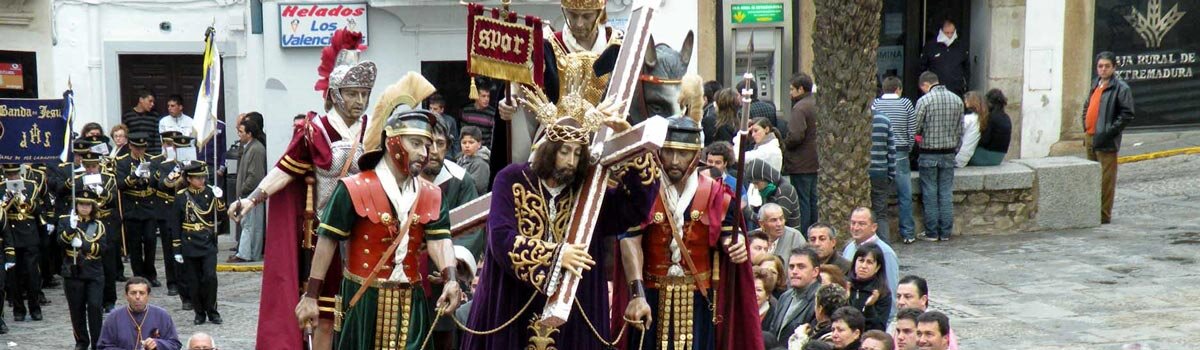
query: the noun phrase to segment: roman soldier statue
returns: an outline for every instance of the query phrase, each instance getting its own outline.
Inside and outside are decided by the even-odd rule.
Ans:
[[[340,286],[339,301],[336,306],[337,348],[347,350],[420,348],[433,325],[434,308],[426,297],[422,282],[431,277],[421,272],[422,250],[427,250],[436,270],[448,281],[437,299],[436,310],[442,314],[454,313],[460,300],[453,247],[450,238],[448,213],[441,205],[441,191],[437,186],[419,176],[434,145],[432,134],[437,117],[430,111],[410,108],[417,103],[408,96],[405,103],[382,103],[392,107],[383,130],[384,144],[363,155],[358,161],[363,172],[339,180],[320,217],[319,237],[304,295],[295,308],[296,316],[302,326],[318,316],[317,298],[324,285]],[[326,274],[334,268],[330,263],[340,244],[348,254],[341,274]]]
[[[719,327],[736,327],[741,347],[749,349],[762,348],[761,331],[754,297],[752,281],[732,278],[728,271],[744,271],[741,276],[750,277],[746,239],[734,231],[736,206],[732,191],[723,182],[696,171],[702,143],[700,125],[696,120],[683,116],[669,118],[668,135],[657,157],[665,178],[647,220],[622,235],[620,242],[623,269],[628,288],[628,306],[618,301],[613,308],[624,311],[624,319],[633,321],[638,330],[630,334],[628,349],[727,349],[729,345],[717,345],[718,334],[725,330]]]
[[[315,90],[323,94],[325,115],[310,112],[302,124],[294,129],[292,138],[284,154],[251,194],[230,206],[230,216],[237,221],[256,206],[270,200],[267,216],[273,221],[266,230],[263,280],[259,316],[258,339],[271,339],[257,344],[258,349],[302,349],[302,336],[295,324],[293,309],[300,297],[302,284],[309,274],[309,265],[315,243],[316,214],[324,207],[339,178],[358,173],[356,161],[362,153],[369,117],[365,115],[377,72],[376,64],[369,61],[360,61],[362,34],[342,29],[334,33],[330,45],[323,50]],[[314,349],[330,349],[336,285],[330,285],[320,296],[323,312],[312,337]],[[340,273],[340,259],[335,258],[333,272]]]

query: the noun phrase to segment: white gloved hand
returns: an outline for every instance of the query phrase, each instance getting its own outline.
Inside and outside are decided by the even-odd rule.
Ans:
[[[79,218],[77,215],[72,214],[69,218],[71,228],[74,229],[78,228],[78,224]]]
[[[5,263],[4,268],[6,269],[4,270],[9,270],[16,265],[14,264],[16,263],[9,262],[11,263]]]
[[[71,246],[74,248],[79,248],[81,247],[83,242],[82,241],[79,237],[74,237],[71,242]]]
[[[92,188],[94,192],[96,192],[97,195],[102,195],[104,190],[105,189],[101,186],[97,185],[94,185],[90,188]]]
[[[220,187],[209,185],[209,186],[212,190],[214,194],[214,196],[219,197],[217,198],[223,197],[223,191]]]
[[[47,232],[50,234],[52,234],[55,230],[56,226],[53,224],[47,224],[46,227]]]
[[[181,254],[175,254],[174,256],[174,260],[178,263],[182,264],[184,262]]]

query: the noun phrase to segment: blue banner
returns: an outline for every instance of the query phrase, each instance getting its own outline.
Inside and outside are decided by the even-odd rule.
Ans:
[[[66,145],[68,128],[66,104],[64,99],[0,99],[0,163],[58,163]]]

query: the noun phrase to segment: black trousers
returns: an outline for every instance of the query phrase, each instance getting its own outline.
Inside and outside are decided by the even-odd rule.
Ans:
[[[122,248],[122,240],[121,229],[105,232],[110,248],[106,249],[102,252],[102,259],[104,267],[103,302],[106,305],[114,305],[117,299],[116,286],[116,280],[123,272],[124,267],[121,260]],[[106,227],[111,227],[115,228],[120,227],[110,219],[105,221]]]
[[[103,280],[99,278],[90,280],[71,278],[65,278],[64,288],[75,338],[76,347],[86,347],[95,348],[101,332],[103,315],[102,302],[102,290]]]
[[[5,317],[4,309],[7,304],[8,299],[10,291],[6,283],[6,276],[8,273],[8,271],[3,270],[3,264],[0,264],[0,324],[4,324],[3,318]]]
[[[57,244],[57,237],[51,233],[45,231],[46,227],[43,225],[40,230],[41,236],[40,253],[40,259],[39,264],[41,272],[42,286],[45,287],[53,280],[55,274],[61,271],[62,255],[62,251]]]
[[[40,249],[36,245],[32,247],[16,248],[16,265],[8,272],[17,278],[10,279],[12,294],[14,315],[25,315],[27,311],[25,301],[28,305],[28,311],[41,312],[38,296],[41,290],[41,277],[39,263]]]
[[[191,300],[193,304],[194,312],[199,315],[210,312],[216,312],[216,301],[217,283],[216,268],[217,253],[213,253],[196,257],[184,257],[184,269],[187,282],[188,290],[191,294]],[[181,294],[185,292],[181,289]]]
[[[125,228],[125,237],[126,251],[129,258],[133,275],[143,277],[152,281],[157,279],[157,272],[155,266],[156,244],[155,237],[157,223],[157,219],[127,219],[123,221]]]
[[[181,276],[183,267],[179,263],[174,260],[173,255],[177,253],[179,249],[171,247],[171,240],[169,236],[167,221],[161,220],[157,221],[158,236],[161,243],[167,283],[168,286],[174,286],[179,293],[182,302],[190,302],[190,296],[185,290],[185,282],[183,277]]]

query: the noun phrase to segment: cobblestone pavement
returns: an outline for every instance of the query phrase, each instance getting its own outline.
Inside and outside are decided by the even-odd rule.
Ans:
[[[916,274],[929,279],[933,307],[947,313],[964,349],[1122,349],[1124,344],[1139,343],[1146,349],[1195,349],[1200,336],[1200,268],[1197,264],[1200,230],[1200,156],[1191,155],[1120,165],[1113,224],[1093,229],[980,236],[961,236],[950,242],[894,246],[901,259],[901,274]]]
[[[1094,229],[979,236],[960,236],[949,242],[894,246],[900,256],[902,274],[918,274],[930,280],[933,307],[949,314],[963,349],[1121,349],[1124,344],[1141,343],[1152,349],[1192,349],[1200,340],[1200,266],[1196,263],[1200,256],[1200,175],[1200,154],[1121,165],[1113,224]],[[170,310],[183,338],[195,330],[215,334],[222,349],[253,349],[261,274],[256,272],[219,273],[219,307],[226,324],[193,326],[191,311],[182,311],[178,298],[165,296],[165,287],[154,290],[152,302]],[[8,308],[6,318],[12,332],[0,336],[0,349],[66,349],[73,344],[62,288],[46,290],[53,303],[45,308],[44,322],[13,322]],[[222,235],[221,261],[228,257],[233,238]]]

